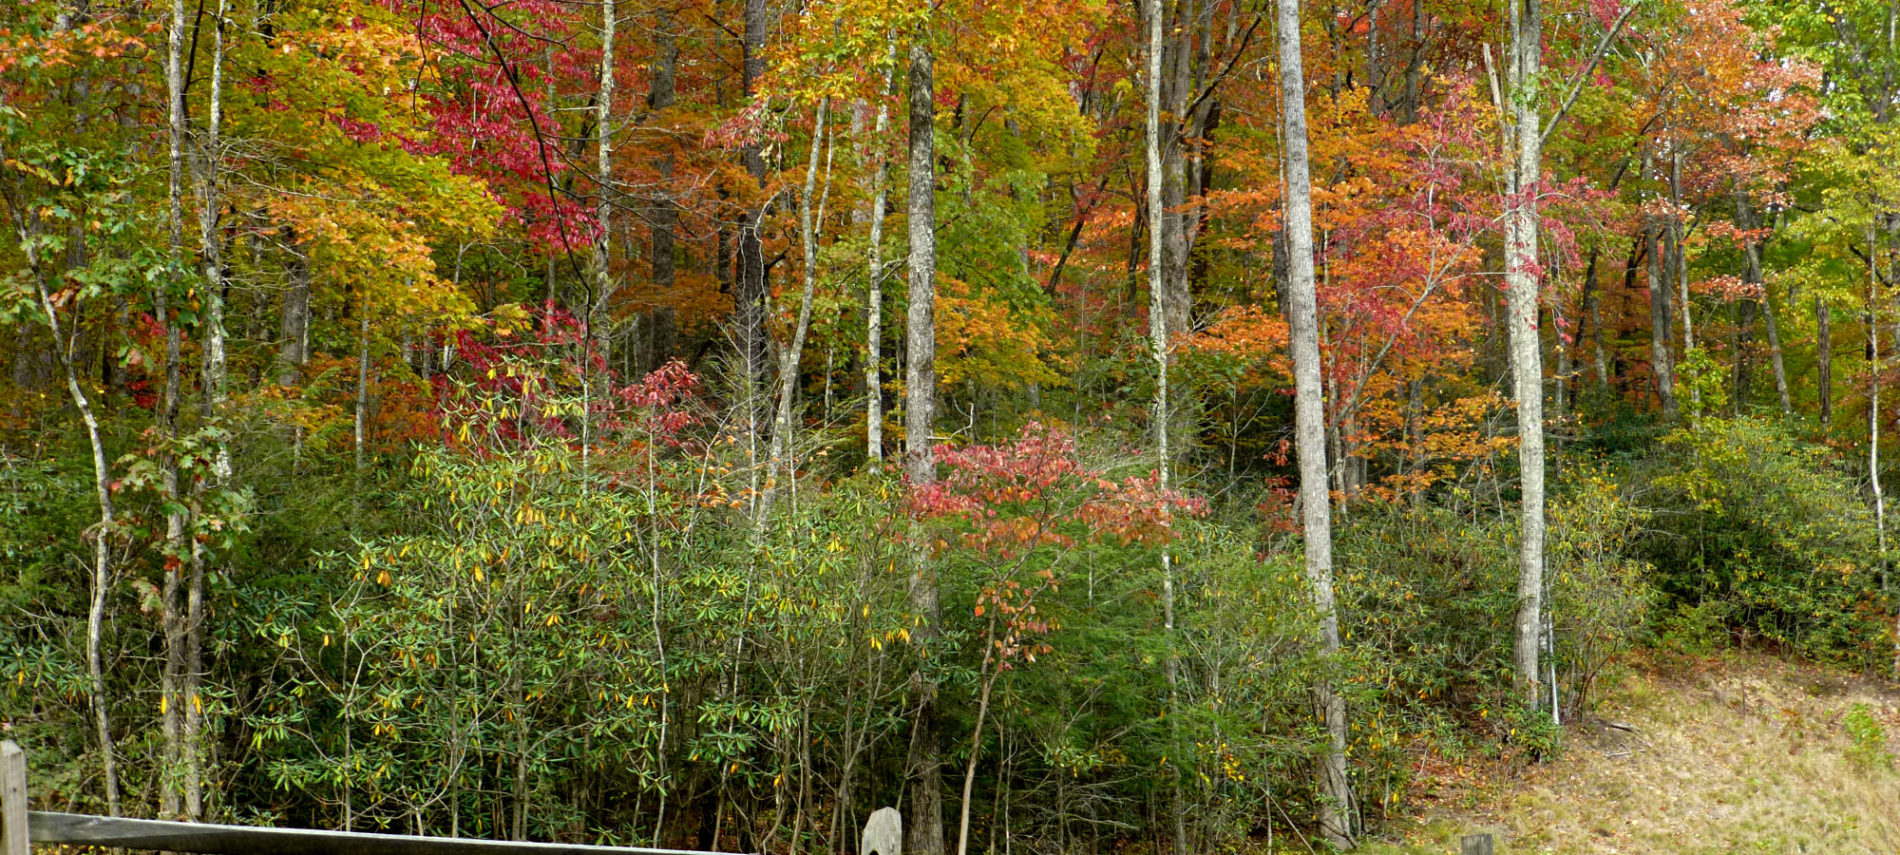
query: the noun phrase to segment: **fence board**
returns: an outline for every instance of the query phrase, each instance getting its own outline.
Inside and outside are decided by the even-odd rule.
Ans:
[[[273,828],[102,817],[35,810],[28,815],[32,841],[217,855],[726,855],[665,849],[485,840],[317,830]]]
[[[30,851],[27,793],[27,767],[24,753],[20,746],[11,740],[0,741],[0,855],[29,855]]]

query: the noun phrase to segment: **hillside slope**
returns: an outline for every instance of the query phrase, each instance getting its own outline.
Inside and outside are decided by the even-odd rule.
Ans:
[[[1900,686],[1755,654],[1730,654],[1723,657],[1640,667],[1611,689],[1595,717],[1570,730],[1567,749],[1558,760],[1515,772],[1494,772],[1481,783],[1446,787],[1420,822],[1362,850],[1375,855],[1458,852],[1458,836],[1477,830],[1495,833],[1501,853],[1883,853],[1900,851]]]

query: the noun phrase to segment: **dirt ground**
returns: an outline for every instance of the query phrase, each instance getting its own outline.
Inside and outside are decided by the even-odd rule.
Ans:
[[[1460,835],[1480,831],[1493,832],[1500,853],[1684,853],[1824,853],[1842,855],[1900,852],[1900,687],[1818,667],[1792,664],[1761,654],[1735,653],[1713,658],[1641,664],[1622,677],[1590,719],[1570,729],[1565,753],[1554,761],[1443,788],[1419,820],[1362,849],[1372,855],[1457,852]]]

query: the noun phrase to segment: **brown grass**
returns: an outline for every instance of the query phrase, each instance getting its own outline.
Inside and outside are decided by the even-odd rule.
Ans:
[[[1447,792],[1399,840],[1367,846],[1368,853],[1456,853],[1459,834],[1482,830],[1496,834],[1500,853],[1839,853],[1900,854],[1900,687],[1746,652],[1711,659],[1639,664],[1610,691],[1595,716],[1570,730],[1562,757],[1515,772],[1499,769],[1491,779]],[[1845,722],[1858,704],[1885,733],[1884,743],[1850,739]]]

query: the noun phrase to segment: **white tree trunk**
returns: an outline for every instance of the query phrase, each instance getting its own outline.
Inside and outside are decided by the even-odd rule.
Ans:
[[[197,147],[197,188],[200,199],[199,230],[205,313],[202,377],[202,415],[208,424],[222,419],[228,400],[224,313],[223,246],[219,231],[220,212],[222,87],[227,2],[220,0],[212,32],[213,50],[206,126]],[[204,618],[203,590],[205,573],[203,545],[192,542],[191,576],[186,585],[184,681],[179,694],[182,705],[183,814],[192,821],[203,819],[203,733],[204,709],[202,698]],[[214,489],[223,489],[233,473],[228,445],[220,440],[215,444],[212,471]]]
[[[1519,567],[1513,654],[1515,680],[1525,699],[1535,706],[1541,700],[1539,663],[1544,579],[1545,499],[1545,457],[1541,352],[1539,329],[1538,214],[1537,188],[1540,181],[1542,136],[1536,88],[1541,66],[1541,0],[1513,0],[1511,7],[1512,51],[1509,67],[1515,150],[1509,177],[1505,233],[1507,297],[1507,327],[1514,392],[1517,403],[1521,489]]]
[[[1298,0],[1281,0],[1277,11],[1285,177],[1284,226],[1287,248],[1289,326],[1296,388],[1295,418],[1306,570],[1317,617],[1320,654],[1329,669],[1341,646],[1334,592],[1323,392],[1312,231],[1311,189]],[[1351,795],[1346,763],[1347,712],[1331,673],[1323,673],[1316,685],[1316,705],[1327,735],[1317,773],[1321,832],[1330,844],[1343,848],[1352,846]]]
[[[777,496],[779,477],[795,478],[796,470],[788,462],[799,367],[810,327],[817,275],[818,253],[818,230],[824,218],[822,198],[814,205],[814,197],[818,192],[819,154],[826,149],[829,98],[822,100],[816,110],[815,123],[799,211],[803,269],[803,286],[799,310],[789,345],[781,351],[779,363],[779,390],[768,457],[764,491],[759,503],[756,524],[763,525]],[[827,155],[824,194],[828,195],[830,178],[829,159]]]
[[[1144,146],[1146,158],[1146,200],[1149,241],[1149,307],[1150,349],[1156,372],[1156,383],[1152,411],[1158,485],[1164,490],[1170,487],[1171,475],[1169,366],[1170,304],[1166,274],[1170,266],[1164,257],[1169,242],[1170,226],[1164,194],[1163,147],[1160,114],[1162,98],[1162,38],[1164,7],[1162,0],[1146,0],[1142,3],[1145,20],[1146,101],[1144,127]],[[1175,648],[1175,588],[1170,551],[1164,546],[1160,559],[1163,617],[1167,648],[1164,670],[1168,691],[1170,736],[1178,743],[1178,664]],[[1182,764],[1170,764],[1172,823],[1176,855],[1188,852],[1181,776]],[[1170,750],[1178,753],[1178,744]]]
[[[886,189],[889,172],[888,144],[884,138],[888,128],[888,103],[880,97],[872,137],[874,167],[871,188],[871,208],[868,240],[866,362],[865,372],[866,390],[867,457],[875,463],[883,460],[883,403],[882,396],[883,274],[882,243],[888,202]],[[890,40],[890,61],[880,93],[889,93],[895,62],[895,37]]]
[[[169,258],[175,278],[158,286],[155,293],[155,314],[164,331],[166,353],[164,390],[159,421],[167,439],[176,439],[180,375],[181,329],[169,311],[170,289],[183,292],[183,197],[186,178],[186,116],[184,69],[186,8],[183,0],[173,0],[168,29],[167,80],[169,148],[168,201]],[[167,651],[161,673],[161,714],[165,773],[158,788],[160,816],[173,819],[180,814],[180,792],[172,784],[184,758],[182,709],[185,662],[185,617],[178,601],[183,583],[183,561],[168,561],[161,588],[160,621]],[[179,507],[177,462],[168,451],[160,454],[161,495],[170,506]],[[185,552],[184,516],[175,510],[166,512],[166,552],[175,560]]]

